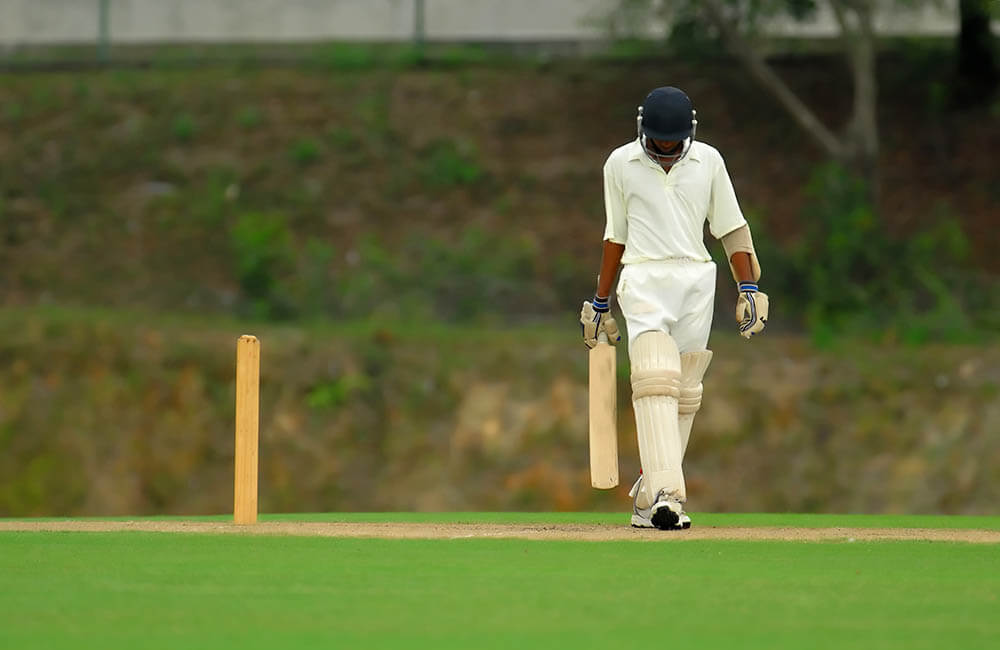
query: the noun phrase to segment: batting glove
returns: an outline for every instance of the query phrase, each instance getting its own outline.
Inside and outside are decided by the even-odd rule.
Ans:
[[[739,296],[736,307],[736,319],[739,324],[740,335],[747,339],[764,330],[768,318],[769,300],[767,294],[759,291],[756,282],[740,282],[738,286]]]
[[[597,345],[599,335],[602,331],[607,335],[609,343],[613,345],[621,340],[619,329],[614,319],[610,314],[609,298],[600,298],[595,296],[592,301],[585,301],[582,306],[580,318],[581,327],[584,344],[591,349]]]

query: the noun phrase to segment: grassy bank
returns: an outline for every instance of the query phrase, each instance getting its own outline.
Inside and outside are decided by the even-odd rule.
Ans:
[[[73,304],[274,318],[397,316],[404,307],[434,318],[472,322],[505,318],[495,306],[518,298],[523,322],[573,311],[567,307],[591,290],[603,224],[600,167],[610,150],[632,137],[635,105],[648,89],[668,81],[692,90],[701,123],[698,135],[722,150],[742,203],[758,230],[767,282],[802,270],[781,263],[818,217],[805,188],[821,156],[774,104],[725,61],[565,60],[542,66],[526,62],[487,62],[468,57],[422,66],[367,58],[359,49],[332,50],[325,65],[216,65],[0,74],[0,305]],[[942,57],[908,58],[898,54],[885,58],[880,79],[885,179],[874,219],[885,222],[888,236],[906,237],[936,222],[955,222],[971,243],[970,267],[996,271],[992,161],[977,144],[991,137],[989,114],[952,115],[933,102],[951,71]],[[840,111],[847,81],[839,59],[810,57],[774,62],[784,77],[814,105]],[[936,173],[925,164],[925,150],[913,132],[950,145],[948,174]],[[803,314],[785,313],[785,326],[798,324]],[[792,282],[789,286],[808,300],[810,291]]]
[[[261,510],[267,512],[390,510],[625,510],[627,488],[602,493],[588,488],[586,440],[586,355],[574,326],[509,329],[362,323],[257,326],[236,320],[97,311],[7,309],[0,322],[0,515],[212,514],[231,509],[234,353],[236,336],[250,331],[262,339]],[[995,513],[1000,457],[991,436],[999,427],[1000,360],[996,346],[881,346],[859,341],[820,351],[797,337],[765,336],[748,343],[721,329],[710,343],[716,353],[686,464],[692,511]],[[628,402],[628,365],[619,351],[620,442],[624,483],[638,471],[634,426]]]

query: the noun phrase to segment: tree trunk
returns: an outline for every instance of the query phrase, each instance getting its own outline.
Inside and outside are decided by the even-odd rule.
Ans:
[[[960,30],[957,41],[957,76],[953,98],[957,107],[966,107],[988,103],[996,91],[1000,80],[990,24],[990,15],[989,0],[961,0],[959,5],[960,9]]]
[[[867,181],[869,197],[873,204],[877,202],[879,191],[878,164],[879,146],[879,135],[877,119],[877,87],[875,39],[872,21],[872,8],[870,0],[828,0],[840,26],[846,54],[850,65],[854,87],[852,116],[847,130],[848,150],[846,162],[857,166],[859,174]]]

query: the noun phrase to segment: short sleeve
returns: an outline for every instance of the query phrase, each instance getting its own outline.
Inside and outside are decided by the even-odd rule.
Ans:
[[[746,221],[740,209],[734,189],[723,159],[718,155],[711,186],[711,196],[708,214],[709,229],[713,237],[718,239],[744,225]]]
[[[619,162],[612,156],[605,164],[603,169],[604,185],[604,195],[606,215],[606,225],[604,235],[604,240],[624,245],[628,235],[624,194],[622,189]]]

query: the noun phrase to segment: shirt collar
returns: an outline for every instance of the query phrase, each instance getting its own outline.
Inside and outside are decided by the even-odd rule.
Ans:
[[[646,154],[639,139],[637,137],[630,146],[628,161],[644,161],[655,167],[659,167]],[[688,152],[681,161],[681,163],[690,159],[696,162],[702,162],[695,146],[695,140],[692,144]]]

